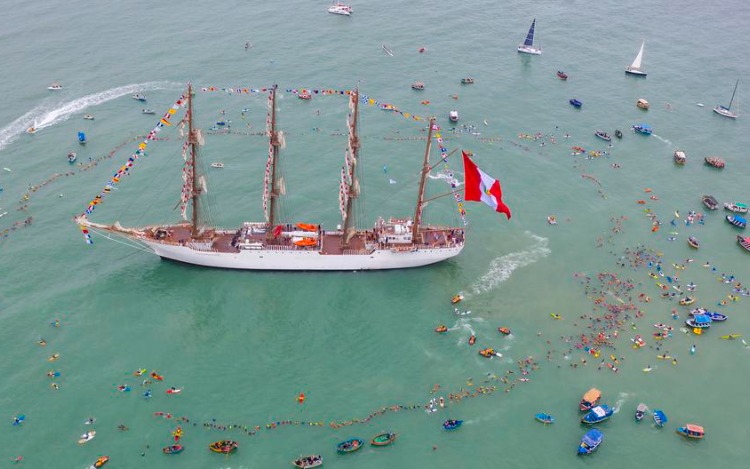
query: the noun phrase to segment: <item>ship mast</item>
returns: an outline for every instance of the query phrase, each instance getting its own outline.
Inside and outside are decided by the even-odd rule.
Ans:
[[[417,202],[412,229],[412,238],[413,242],[417,242],[417,236],[419,231],[419,227],[422,221],[422,216],[423,208],[425,203],[424,196],[427,175],[429,174],[430,169],[429,158],[432,140],[432,133],[435,120],[433,116],[429,122],[429,126],[425,153],[422,171],[421,171]]]
[[[194,239],[198,237],[199,225],[198,227],[199,217],[199,197],[200,193],[197,185],[196,162],[197,147],[199,138],[197,134],[198,130],[193,128],[193,97],[192,84],[188,84],[188,140],[191,149],[190,162],[192,171],[191,190],[192,205],[191,222],[191,237]]]
[[[359,183],[356,177],[356,167],[358,160],[358,154],[360,146],[359,138],[357,133],[358,129],[358,111],[359,97],[357,88],[352,93],[349,107],[353,107],[351,116],[348,122],[349,132],[349,139],[345,169],[346,175],[350,182],[345,189],[346,191],[346,203],[343,215],[343,222],[344,220],[342,246],[347,247],[354,231],[351,220],[353,201],[359,196]]]
[[[280,141],[278,133],[275,128],[276,110],[276,95],[277,85],[273,85],[269,100],[269,120],[268,124],[269,144],[269,158],[266,170],[267,178],[266,184],[269,200],[266,218],[269,228],[268,235],[272,237],[272,230],[277,220],[276,212],[277,210],[277,199],[280,193],[277,177],[277,161],[279,153]]]

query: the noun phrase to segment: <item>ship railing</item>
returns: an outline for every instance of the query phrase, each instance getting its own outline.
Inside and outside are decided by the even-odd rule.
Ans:
[[[343,255],[367,255],[372,254],[373,250],[361,249],[344,249],[342,252]]]

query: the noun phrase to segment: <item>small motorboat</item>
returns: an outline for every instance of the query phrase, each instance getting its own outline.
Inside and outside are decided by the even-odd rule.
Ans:
[[[435,328],[435,332],[442,333],[444,333],[448,331],[448,327],[443,324],[440,324]]]
[[[728,317],[727,315],[720,313],[716,312],[706,311],[704,314],[708,316],[711,320],[713,322],[721,322],[725,321]]]
[[[582,438],[578,450],[578,455],[590,454],[597,449],[603,440],[604,434],[597,429],[592,429],[585,434]]]
[[[87,140],[84,132],[80,131],[79,131],[77,135],[79,143],[83,145],[84,144],[88,141]]]
[[[453,296],[451,300],[451,304],[456,304],[463,300],[463,295],[457,294]]]
[[[613,415],[614,411],[605,404],[604,404],[591,408],[588,413],[583,416],[581,420],[582,423],[591,425],[599,423],[605,421]]]
[[[415,90],[424,90],[425,87],[423,82],[418,81],[413,83],[412,82],[411,88]]]
[[[596,136],[601,139],[607,141],[611,141],[611,136],[610,136],[605,132],[601,130],[596,130],[595,133]]]
[[[683,427],[679,427],[676,431],[683,436],[688,438],[697,439],[703,439],[705,434],[704,435],[704,430],[702,426],[697,425],[693,424],[687,424]]]
[[[474,78],[468,77],[466,77],[461,79],[461,84],[473,84],[474,82]]]
[[[218,169],[224,168],[224,164],[220,162],[214,162],[213,164],[212,162],[210,166],[214,168],[220,168]]]
[[[474,345],[476,341],[476,336],[472,334],[469,339],[468,343],[470,344],[468,345]]]
[[[686,156],[685,152],[679,150],[675,150],[673,154],[673,158],[675,163],[679,165],[684,165],[686,162]]]
[[[509,335],[511,334],[511,330],[507,327],[503,326],[499,327],[498,326],[498,331],[504,335]]]
[[[556,225],[557,223],[557,218],[553,215],[551,215],[547,217],[547,220],[548,224],[552,225]]]
[[[351,6],[339,2],[331,5],[328,9],[329,13],[340,15],[349,16],[354,12]]]
[[[83,117],[84,120],[94,120],[94,116],[90,114],[85,114]]]
[[[579,100],[575,98],[569,100],[569,104],[576,108],[581,108],[583,103]]]
[[[297,468],[304,469],[308,469],[322,466],[323,460],[321,455],[307,455],[309,456],[304,456],[292,461],[292,465]]]
[[[156,113],[155,112],[153,109],[142,109],[142,114],[152,115]]]
[[[653,418],[656,425],[660,427],[664,427],[662,426],[669,421],[666,415],[662,410],[658,409],[657,409],[653,411]]]
[[[162,450],[164,454],[177,454],[181,453],[184,449],[184,446],[178,444],[165,447]]]
[[[616,129],[614,134],[616,138],[621,139],[623,136],[622,130]]]
[[[739,228],[744,229],[745,229],[747,224],[747,220],[744,218],[738,215],[727,215],[726,218],[727,222]]]
[[[696,301],[694,297],[687,296],[679,300],[679,304],[683,306],[691,305]]]
[[[100,468],[104,466],[109,460],[109,457],[105,455],[98,458],[91,467],[96,468]]]
[[[459,428],[462,425],[463,421],[461,420],[456,420],[450,419],[445,421],[442,425],[444,430],[455,430]]]
[[[709,209],[712,210],[717,210],[719,205],[718,201],[712,196],[710,195],[703,195],[701,199],[703,204]]]
[[[448,116],[450,121],[456,123],[454,122],[458,122],[459,119],[458,112],[457,110],[450,110]]]
[[[642,403],[640,403],[637,407],[635,414],[635,418],[637,422],[641,422],[644,417],[648,409],[646,405]]]
[[[37,131],[37,128],[34,126],[30,126],[32,127],[27,128],[26,133],[34,135]]]
[[[209,449],[214,452],[228,454],[234,451],[238,448],[238,443],[234,441],[230,440],[220,440],[215,442],[214,442],[209,445]]]
[[[143,102],[147,101],[146,100],[146,98],[144,95],[138,94],[133,94],[131,97],[136,100]]]
[[[77,154],[74,152],[69,152],[67,156],[68,162],[71,163],[71,164],[75,162],[77,158]]]
[[[308,91],[304,90],[303,90],[298,93],[298,97],[301,99],[305,100],[309,100],[313,97],[312,96]]]
[[[687,244],[691,247],[695,249],[698,249],[699,247],[699,243],[698,239],[692,236],[689,236],[687,240]]]
[[[748,211],[748,205],[747,205],[743,203],[724,203],[723,205],[725,209],[736,213],[747,213]]]
[[[710,166],[719,169],[723,169],[725,166],[725,161],[721,158],[717,156],[709,156],[704,159],[705,163]]]
[[[397,437],[397,434],[392,432],[385,432],[379,434],[372,438],[371,445],[376,446],[385,446],[389,445],[394,442]]]
[[[642,98],[639,98],[636,103],[637,107],[644,110],[648,110],[650,106],[649,102],[646,100]]]
[[[64,89],[63,88],[63,87],[59,82],[55,82],[48,86],[48,90],[56,91]]]
[[[538,413],[534,415],[536,420],[545,424],[551,424],[555,422],[555,421],[554,417],[546,413]]]
[[[601,397],[601,391],[595,388],[592,388],[586,392],[581,399],[579,407],[581,411],[588,411],[592,408],[597,405]]]
[[[97,432],[92,430],[85,433],[81,435],[80,439],[78,440],[78,444],[81,445],[91,440],[95,437],[96,433]]]
[[[337,452],[344,454],[347,453],[351,453],[356,451],[360,449],[363,445],[363,440],[356,438],[351,438],[340,443],[336,445]]]
[[[493,358],[491,357],[495,356],[501,357],[503,355],[493,350],[492,346],[487,348],[483,349],[478,352],[481,356],[488,358]]]
[[[697,314],[692,317],[687,319],[685,322],[688,326],[694,329],[706,329],[710,328],[712,323],[712,319],[708,315],[702,314]]]
[[[652,129],[649,125],[645,124],[637,124],[632,126],[632,130],[637,133],[639,133],[645,135],[651,135],[652,133]]]
[[[562,80],[566,80],[568,79],[568,75],[565,72],[557,70],[557,77],[561,79]]]
[[[750,251],[750,237],[745,237],[738,235],[737,237],[737,241],[740,246],[747,251]]]

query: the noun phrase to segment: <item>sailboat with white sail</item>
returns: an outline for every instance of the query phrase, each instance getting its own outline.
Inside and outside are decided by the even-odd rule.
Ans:
[[[739,112],[739,98],[737,94],[738,89],[739,79],[737,81],[728,106],[718,105],[713,109],[714,112],[723,116],[734,119],[738,118]],[[736,97],[737,104],[734,110],[731,109],[735,101]]]
[[[361,140],[358,134],[358,117],[360,98],[358,90],[347,92],[350,112],[347,119],[348,139],[339,187],[339,205],[342,221],[335,229],[327,230],[317,223],[293,223],[279,219],[279,201],[286,191],[279,165],[280,150],[284,145],[284,136],[276,127],[276,86],[269,89],[267,124],[267,134],[269,141],[262,202],[265,220],[242,223],[239,227],[224,229],[210,226],[203,220],[201,195],[206,193],[205,178],[198,174],[198,151],[203,142],[202,132],[194,127],[193,94],[191,86],[178,103],[186,103],[187,111],[182,122],[187,126],[187,138],[183,145],[184,166],[181,205],[182,221],[174,224],[160,224],[136,228],[124,228],[117,222],[108,225],[89,221],[88,216],[101,199],[97,197],[86,212],[76,219],[89,242],[88,231],[119,234],[149,249],[162,258],[207,267],[250,270],[327,271],[392,269],[425,266],[457,256],[464,248],[465,228],[457,226],[440,226],[423,223],[423,210],[430,200],[425,197],[426,180],[432,168],[429,159],[433,136],[437,128],[432,117],[428,128],[427,143],[419,181],[416,206],[413,217],[378,219],[371,229],[358,229],[354,223],[354,203],[360,193],[358,163]]]
[[[637,55],[630,66],[626,68],[625,73],[628,74],[641,77],[646,77],[647,73],[642,70],[642,64],[644,51],[645,41],[643,41],[639,51]]]
[[[519,44],[518,49],[517,49],[519,53],[523,53],[535,55],[541,55],[542,51],[541,47],[534,46],[535,24],[536,19],[534,19],[529,29],[526,37],[523,43]]]

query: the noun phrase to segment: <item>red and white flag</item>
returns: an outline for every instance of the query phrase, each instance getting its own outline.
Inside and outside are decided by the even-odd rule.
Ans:
[[[465,179],[465,201],[481,201],[492,207],[495,211],[506,214],[507,219],[511,219],[511,212],[509,208],[502,200],[502,190],[499,181],[481,171],[465,152],[462,152],[463,156]]]

